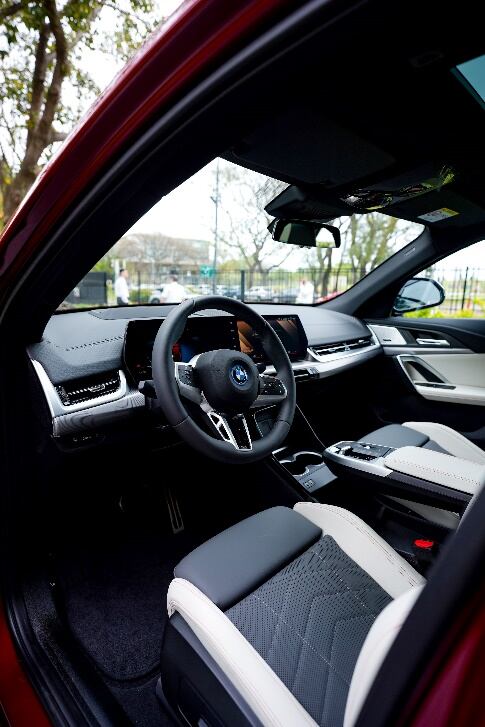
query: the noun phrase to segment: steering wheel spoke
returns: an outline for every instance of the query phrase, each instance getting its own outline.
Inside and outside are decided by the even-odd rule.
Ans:
[[[259,393],[251,408],[258,408],[275,404],[279,404],[287,398],[287,390],[283,382],[279,379],[277,377],[265,375],[259,375]]]
[[[179,392],[182,397],[200,405],[202,402],[202,391],[196,382],[196,374],[192,365],[184,363],[176,362],[175,365],[175,376]]]
[[[239,450],[245,450],[247,451],[252,449],[252,442],[246,419],[244,414],[236,414],[232,416],[224,415],[209,408],[206,413],[220,438],[234,447]]]
[[[226,463],[254,462],[263,458],[279,447],[287,436],[292,422],[296,403],[295,383],[291,364],[284,346],[272,326],[255,311],[239,301],[218,296],[202,296],[184,302],[173,308],[159,328],[152,351],[152,367],[155,392],[163,414],[179,436],[203,454]],[[262,376],[253,359],[236,345],[228,349],[213,349],[197,354],[189,363],[173,361],[173,347],[181,338],[189,317],[205,310],[223,311],[247,323],[260,338],[264,352],[274,366],[276,377]],[[258,408],[280,404],[278,415],[271,430],[263,436],[253,435],[253,417]]]

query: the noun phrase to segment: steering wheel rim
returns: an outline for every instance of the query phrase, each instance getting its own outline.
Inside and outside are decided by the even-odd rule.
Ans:
[[[296,388],[292,367],[286,350],[272,327],[256,312],[240,301],[222,296],[203,296],[187,300],[172,309],[161,325],[154,342],[152,357],[152,374],[158,401],[168,421],[181,438],[199,451],[215,459],[228,463],[252,462],[263,458],[279,447],[287,436],[293,419],[296,403]],[[184,405],[180,391],[180,381],[177,375],[179,365],[173,361],[172,348],[182,335],[189,316],[201,310],[217,310],[229,313],[250,324],[259,336],[264,351],[275,367],[277,378],[272,380],[284,384],[285,396],[280,395],[280,407],[274,424],[270,432],[253,442],[249,437],[250,448],[240,448],[224,439],[216,439],[208,434],[197,424]],[[223,418],[224,414],[212,412]]]

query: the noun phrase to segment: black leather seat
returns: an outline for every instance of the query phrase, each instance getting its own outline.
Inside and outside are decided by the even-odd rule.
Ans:
[[[177,566],[168,594],[169,621],[163,640],[159,694],[174,714],[192,725],[345,725],[349,727],[355,721],[374,676],[405,616],[412,606],[425,580],[360,519],[342,508],[311,503],[298,503],[293,510],[282,507],[272,508],[235,525],[196,549]]]

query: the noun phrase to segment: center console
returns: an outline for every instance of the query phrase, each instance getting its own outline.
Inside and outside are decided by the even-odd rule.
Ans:
[[[474,494],[485,482],[485,466],[444,453],[413,446],[394,448],[369,442],[340,441],[324,450],[324,459],[335,474],[373,480],[383,488],[419,496],[435,502],[461,506],[466,506]]]
[[[284,446],[273,452],[273,456],[277,463],[296,479],[299,484],[309,493],[313,493],[334,482],[338,479],[324,460],[324,451],[325,447],[319,439],[299,407],[297,406],[292,428]]]

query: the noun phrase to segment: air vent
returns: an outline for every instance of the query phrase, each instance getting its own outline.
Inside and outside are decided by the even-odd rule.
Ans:
[[[55,387],[63,405],[69,406],[88,401],[117,392],[121,386],[120,376],[118,371],[112,371],[101,374],[70,381]]]
[[[370,346],[373,342],[371,336],[347,341],[310,347],[311,352],[317,356],[323,358],[329,355],[347,353]]]

